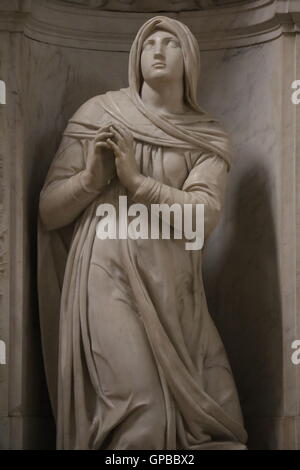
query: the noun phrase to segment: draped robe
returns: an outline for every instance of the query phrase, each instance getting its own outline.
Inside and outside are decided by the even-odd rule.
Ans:
[[[128,196],[128,206],[137,201],[149,205],[155,203],[204,204],[206,238],[217,224],[224,195],[230,155],[227,137],[217,122],[205,113],[193,111],[184,115],[168,115],[154,116],[136,103],[129,88],[92,98],[80,108],[69,122],[62,141],[48,173],[40,198],[39,243],[39,298],[41,325],[46,372],[53,409],[57,419],[57,448],[69,449],[245,449],[246,437],[237,392],[223,345],[207,309],[201,270],[202,250],[189,251],[185,249],[185,240],[146,239],[100,240],[96,237],[97,218],[96,211],[99,204],[109,202],[118,210],[118,196]],[[116,177],[113,155],[108,151],[102,155],[103,178],[101,191],[93,191],[85,187],[81,178],[89,153],[94,151],[93,139],[97,130],[110,122],[121,123],[133,133],[136,159],[140,171],[146,178],[134,194],[130,194]]]

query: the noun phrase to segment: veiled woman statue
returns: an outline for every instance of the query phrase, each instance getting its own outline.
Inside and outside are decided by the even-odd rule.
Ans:
[[[245,449],[246,437],[239,402],[231,370],[219,335],[208,312],[201,274],[201,250],[185,250],[185,239],[100,239],[96,236],[97,206],[109,202],[118,210],[119,196],[127,196],[129,205],[139,202],[149,207],[153,204],[204,205],[205,238],[213,230],[219,217],[230,163],[230,153],[227,136],[218,123],[199,107],[195,98],[199,68],[199,50],[196,40],[187,27],[176,20],[160,16],[148,20],[138,32],[131,49],[129,61],[129,87],[94,97],[84,104],[69,121],[59,148],[48,173],[40,198],[39,243],[39,300],[44,357],[49,390],[57,424],[57,448],[65,449]]]

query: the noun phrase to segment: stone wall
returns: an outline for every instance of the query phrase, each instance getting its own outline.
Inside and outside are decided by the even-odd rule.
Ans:
[[[213,8],[168,13],[190,26],[198,39],[202,52],[202,78],[199,87],[199,102],[222,122],[232,137],[234,148],[234,161],[228,184],[227,196],[222,219],[205,249],[204,275],[209,307],[226,346],[240,395],[251,448],[300,448],[299,428],[300,368],[291,363],[291,342],[300,338],[298,302],[299,294],[299,257],[297,248],[299,176],[299,108],[291,103],[291,83],[300,76],[299,18],[300,8],[297,1],[255,0],[238,2]],[[129,48],[138,27],[156,13],[128,11],[118,12],[56,0],[0,1],[0,79],[6,82],[7,91],[6,104],[0,107],[0,339],[6,343],[6,364],[0,364],[0,448],[45,448],[54,446],[54,425],[51,417],[43,370],[38,319],[36,288],[36,217],[39,192],[68,118],[87,99],[108,90],[127,86],[127,65]]]

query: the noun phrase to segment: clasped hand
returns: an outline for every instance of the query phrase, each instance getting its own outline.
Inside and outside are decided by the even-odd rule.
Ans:
[[[115,163],[117,175],[121,183],[133,194],[141,183],[142,176],[139,170],[135,159],[134,144],[133,136],[127,129],[120,125],[117,126],[112,124],[101,129],[95,137],[94,146],[95,144],[95,154],[105,148],[113,151],[115,158]]]

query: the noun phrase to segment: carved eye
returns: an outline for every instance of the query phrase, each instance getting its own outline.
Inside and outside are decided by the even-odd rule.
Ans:
[[[171,39],[168,41],[168,45],[172,47],[176,48],[180,47],[180,43],[175,39]]]
[[[143,46],[143,50],[151,50],[151,49],[153,46],[153,41],[149,41],[145,42]]]

